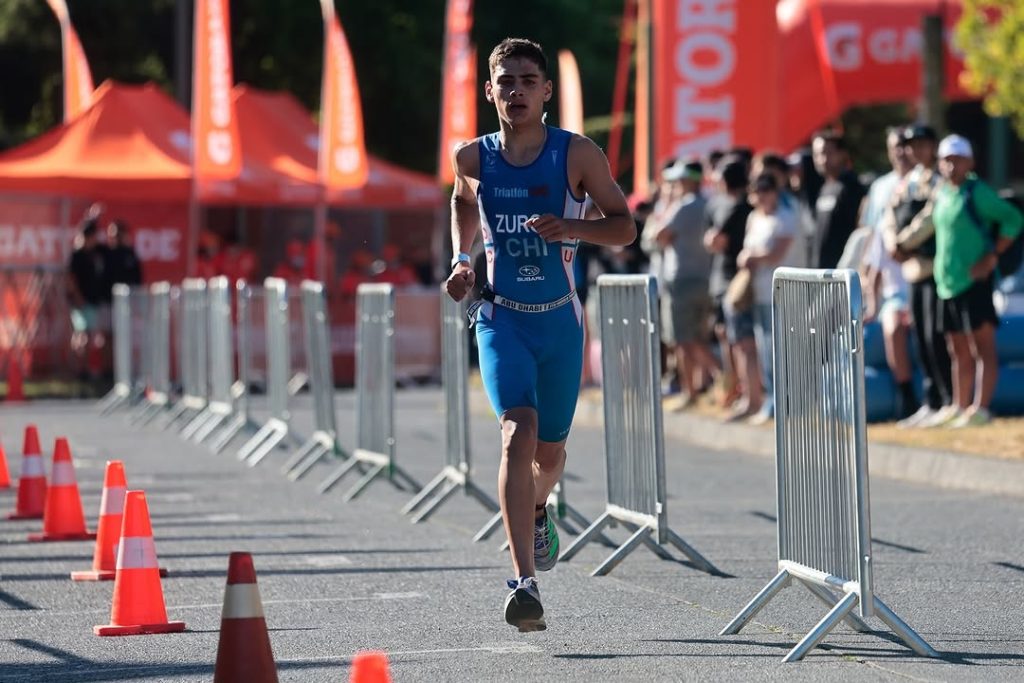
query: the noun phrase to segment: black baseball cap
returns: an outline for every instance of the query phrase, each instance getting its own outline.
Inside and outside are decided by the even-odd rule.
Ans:
[[[902,134],[902,142],[909,143],[915,140],[928,140],[934,142],[938,142],[938,136],[934,128],[923,124],[913,124],[905,128]]]

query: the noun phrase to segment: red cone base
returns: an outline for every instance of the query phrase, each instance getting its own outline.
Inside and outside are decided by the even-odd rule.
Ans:
[[[94,634],[100,636],[118,636],[152,634],[157,634],[179,632],[185,631],[185,623],[181,621],[172,621],[164,623],[145,625],[130,625],[124,626],[116,625],[94,626]]]
[[[74,581],[103,581],[114,580],[116,576],[116,570],[86,570],[84,571],[75,571],[70,574],[70,578]],[[169,574],[166,568],[160,568],[159,573],[161,577],[165,577]]]
[[[12,512],[5,517],[9,520],[17,520],[38,519],[42,519],[43,515],[41,512],[37,514],[24,514],[16,512]]]
[[[26,539],[31,542],[49,542],[64,541],[87,540],[95,540],[98,534],[91,532],[87,532],[80,534],[68,534],[48,535],[44,533],[29,534]]]

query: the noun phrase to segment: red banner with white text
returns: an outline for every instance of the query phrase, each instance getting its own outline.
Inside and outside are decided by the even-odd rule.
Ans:
[[[233,179],[239,175],[242,163],[240,142],[232,95],[233,77],[231,48],[229,0],[195,0],[192,118],[193,164],[196,181],[201,187],[204,182]]]
[[[333,0],[321,0],[325,31],[324,66],[321,93],[321,116],[319,166],[321,180],[328,192],[362,187],[366,183],[369,170],[364,137],[363,117],[356,73],[347,40],[335,12]]]
[[[438,171],[438,179],[443,184],[452,184],[454,180],[454,171],[451,160],[451,153],[456,145],[477,136],[477,116],[476,103],[477,81],[477,51],[470,38],[473,20],[473,0],[448,0],[446,16],[445,47],[443,71],[442,101]]]

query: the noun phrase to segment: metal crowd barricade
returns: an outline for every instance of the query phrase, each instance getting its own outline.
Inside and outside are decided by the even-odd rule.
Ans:
[[[288,394],[294,396],[309,386],[311,366],[312,361],[308,357],[308,343],[306,339],[308,329],[305,324],[305,318],[304,309],[305,297],[301,289],[287,289],[288,303],[288,319],[289,337],[291,341],[289,352],[289,363],[290,375],[288,383]]]
[[[145,352],[146,378],[148,382],[148,389],[145,400],[131,419],[138,424],[148,424],[167,407],[170,401],[170,349],[171,285],[165,281],[151,284],[149,289],[148,326],[149,343]]]
[[[259,431],[261,425],[252,418],[250,392],[255,382],[253,367],[253,338],[258,335],[253,316],[253,309],[256,302],[265,302],[265,295],[262,287],[249,285],[245,280],[238,280],[235,284],[237,366],[237,379],[230,388],[233,405],[232,415],[223,426],[198,440],[208,440],[208,446],[216,453],[221,452],[238,434],[243,433],[251,436]]]
[[[327,493],[352,469],[366,467],[363,477],[343,496],[346,501],[355,498],[376,478],[383,473],[392,484],[403,491],[407,485],[417,492],[421,488],[416,481],[395,463],[394,410],[395,377],[394,328],[395,293],[391,284],[360,284],[357,291],[356,392],[357,447],[350,458],[318,486],[320,493]]]
[[[233,373],[232,317],[230,284],[227,277],[213,277],[208,281],[206,289],[206,311],[208,388],[209,392],[206,407],[182,432],[182,437],[200,443],[233,413],[232,379]]]
[[[299,479],[327,454],[337,454],[348,458],[338,442],[335,412],[333,371],[330,340],[330,326],[328,321],[323,286],[320,282],[304,281],[301,286],[303,322],[305,345],[305,355],[309,370],[308,380],[313,395],[315,430],[308,440],[299,447],[285,465],[283,471],[294,481]]]
[[[785,657],[784,662],[799,661],[843,619],[859,632],[871,629],[852,612],[858,606],[861,619],[877,615],[906,645],[923,656],[938,657],[937,653],[873,593],[869,489],[865,408],[862,302],[859,278],[854,270],[816,270],[777,268],[773,281],[773,322],[776,425],[776,463],[778,562],[779,572],[723,630],[722,635],[735,634],[783,588],[796,579],[831,609]]]
[[[289,321],[287,283],[281,278],[267,278],[264,283],[267,372],[266,379],[270,416],[257,433],[246,442],[238,452],[237,457],[251,466],[258,464],[291,433],[289,424],[291,416],[288,405],[289,393],[288,386],[290,374]]]
[[[608,500],[605,512],[566,549],[560,560],[568,561],[613,519],[634,533],[592,572],[594,576],[607,574],[642,542],[662,559],[673,559],[663,545],[674,545],[699,569],[715,574],[719,571],[668,526],[660,381],[660,346],[657,284],[654,277],[646,275],[603,275],[598,278],[599,312],[601,322],[604,422]]]
[[[188,278],[182,281],[178,335],[179,353],[179,363],[178,372],[181,384],[181,396],[172,409],[164,427],[169,428],[181,419],[185,420],[183,429],[188,429],[190,421],[205,410],[207,403],[207,304],[206,281],[198,278]]]
[[[415,513],[411,522],[417,523],[427,519],[437,509],[459,488],[476,499],[486,508],[494,512],[500,509],[497,503],[472,481],[471,453],[469,435],[468,385],[469,351],[467,301],[456,302],[443,291],[440,297],[442,341],[442,375],[446,422],[446,440],[445,465],[439,474],[402,508],[402,514]]]
[[[114,386],[98,404],[101,414],[107,414],[129,401],[133,392],[132,369],[132,326],[130,292],[129,287],[124,284],[115,284],[112,288],[112,329]]]

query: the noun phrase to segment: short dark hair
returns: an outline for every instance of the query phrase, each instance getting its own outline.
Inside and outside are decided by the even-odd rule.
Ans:
[[[732,156],[726,156],[721,161],[718,168],[722,181],[725,183],[727,190],[733,191],[745,189],[749,183],[748,167],[740,158]]]
[[[490,55],[488,61],[489,70],[493,72],[500,62],[507,59],[526,59],[535,63],[543,75],[547,76],[547,59],[540,44],[534,41],[524,38],[516,38],[508,37],[495,46]]]
[[[779,192],[778,183],[776,177],[771,173],[766,171],[761,173],[756,179],[754,184],[757,191],[762,191]]]
[[[789,166],[785,159],[780,155],[772,153],[762,154],[761,161],[762,169],[783,172],[788,172]]]
[[[815,134],[814,138],[823,140],[824,142],[833,144],[837,150],[848,151],[847,141],[844,135],[837,131],[829,129],[830,130],[822,130]]]

